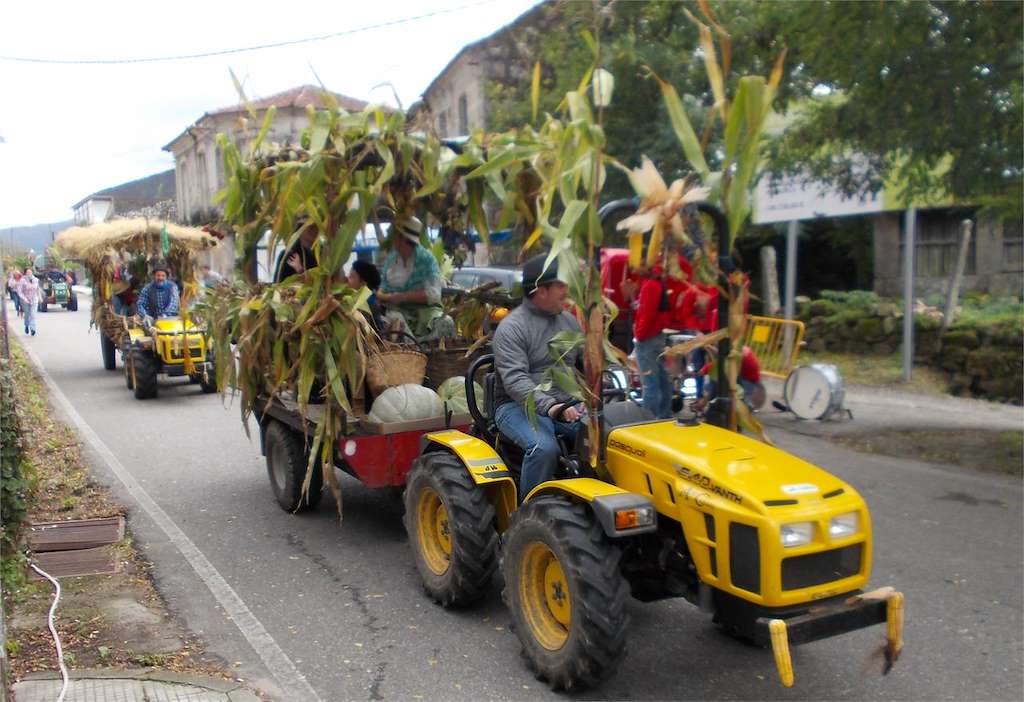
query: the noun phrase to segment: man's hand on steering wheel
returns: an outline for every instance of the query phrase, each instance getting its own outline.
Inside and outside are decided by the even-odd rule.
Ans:
[[[569,403],[564,403],[553,405],[548,411],[548,416],[556,422],[565,422],[570,423],[579,420],[582,415],[578,407],[578,403],[573,402]]]

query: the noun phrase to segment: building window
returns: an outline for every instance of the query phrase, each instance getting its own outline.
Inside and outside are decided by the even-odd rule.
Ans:
[[[197,180],[200,209],[204,209],[210,199],[208,185],[208,167],[205,152],[199,152],[197,159],[197,166],[198,176]]]
[[[440,113],[438,120],[438,132],[440,137],[448,137],[447,110]]]
[[[1024,220],[1007,220],[1003,222],[1002,260],[1004,270],[1008,271],[1017,272],[1024,270]]]
[[[469,133],[468,120],[468,107],[466,95],[462,94],[459,98],[458,103],[458,116],[459,136],[466,135]]]
[[[952,273],[955,267],[960,246],[961,228],[964,219],[970,219],[974,224],[965,262],[964,275],[974,275],[976,271],[975,257],[977,234],[977,223],[972,214],[946,210],[936,211],[918,212],[915,236],[915,251],[914,272],[915,276],[924,278],[947,277]],[[905,235],[904,231],[905,219],[901,216],[900,247],[900,270],[902,270],[905,246]]]

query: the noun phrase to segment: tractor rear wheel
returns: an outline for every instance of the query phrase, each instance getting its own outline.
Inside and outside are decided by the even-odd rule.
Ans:
[[[519,508],[504,536],[503,572],[505,581],[503,597],[512,614],[525,659],[536,675],[557,690],[589,688],[613,674],[624,656],[628,623],[626,604],[629,588],[619,569],[621,554],[585,506],[557,497],[539,499]]]
[[[116,366],[116,349],[113,341],[109,339],[101,330],[100,335],[101,349],[104,368],[107,370],[115,370]]]
[[[208,369],[201,371],[197,374],[199,384],[203,393],[208,394],[217,392],[217,382],[216,375],[217,371],[216,358],[211,348],[207,347],[206,353],[210,366]]]
[[[122,363],[126,385],[129,390],[134,390],[134,382],[132,358],[130,349],[124,348],[122,350]]]
[[[131,363],[134,370],[134,396],[139,400],[155,398],[158,392],[157,379],[158,372],[156,360],[152,354],[140,349],[132,349],[131,354]]]
[[[425,590],[430,597],[443,606],[466,606],[482,598],[486,593],[497,565],[498,536],[495,527],[495,511],[481,488],[475,484],[462,462],[455,456],[446,452],[433,452],[419,456],[407,477],[405,495],[405,526]]]
[[[273,493],[280,507],[286,511],[296,513],[314,509],[320,501],[323,491],[323,480],[322,465],[319,459],[315,463],[311,477],[308,495],[302,496],[302,488],[307,470],[307,458],[303,437],[280,422],[272,420],[267,428],[265,438],[265,450],[267,469]]]

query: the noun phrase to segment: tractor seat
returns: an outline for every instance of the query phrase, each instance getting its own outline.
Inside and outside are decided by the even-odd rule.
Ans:
[[[608,434],[617,427],[625,425],[651,421],[655,421],[655,416],[651,411],[630,400],[611,402],[604,405],[604,415],[603,438],[607,439]]]

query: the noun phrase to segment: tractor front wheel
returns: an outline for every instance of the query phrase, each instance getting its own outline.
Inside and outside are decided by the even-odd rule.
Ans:
[[[140,349],[132,349],[131,354],[131,362],[134,373],[134,396],[139,400],[155,398],[158,392],[157,379],[158,371],[156,358],[150,353]]]
[[[78,300],[76,295],[72,295],[69,299],[65,308],[69,311],[78,311]]]
[[[504,537],[503,571],[505,582],[503,597],[512,615],[525,659],[536,675],[557,690],[570,690],[591,687],[613,674],[624,656],[628,621],[626,606],[629,589],[619,569],[620,551],[605,534],[586,507],[561,498],[541,498],[522,507],[516,512]]]
[[[115,370],[116,366],[116,349],[113,341],[106,336],[102,331],[100,331],[101,353],[102,353],[103,365],[106,370]]]
[[[304,498],[302,488],[307,470],[307,459],[303,437],[280,422],[272,420],[267,428],[265,438],[265,451],[268,474],[275,498],[282,509],[289,512],[303,512],[315,508],[322,497],[323,487],[322,463],[317,459],[311,476],[308,494]]]
[[[430,597],[443,606],[466,606],[482,598],[486,593],[497,564],[498,537],[495,527],[495,511],[481,488],[475,484],[462,462],[455,456],[446,452],[432,452],[419,457],[407,477],[405,495],[405,526],[425,590]]]

